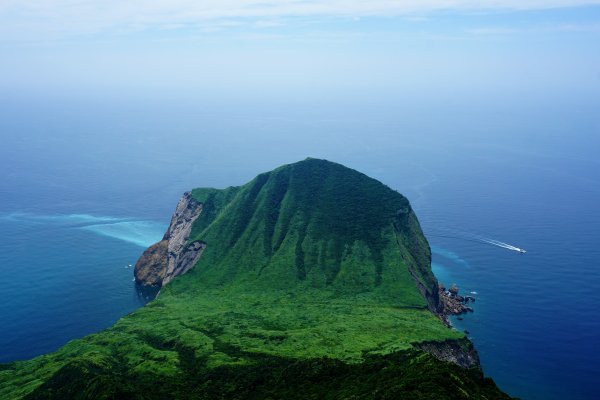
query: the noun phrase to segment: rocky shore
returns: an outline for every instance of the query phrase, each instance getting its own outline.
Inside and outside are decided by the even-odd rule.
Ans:
[[[447,290],[443,284],[439,284],[438,287],[439,296],[442,309],[442,314],[446,317],[450,315],[458,315],[469,312],[473,312],[473,309],[468,304],[477,300],[472,296],[463,296],[459,295],[459,288],[454,284]]]

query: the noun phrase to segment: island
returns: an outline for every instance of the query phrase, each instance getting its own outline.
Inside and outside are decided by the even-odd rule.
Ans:
[[[93,398],[168,399],[509,399],[482,371],[476,351],[464,334],[448,327],[444,294],[431,270],[431,252],[412,207],[404,196],[364,174],[330,161],[311,158],[261,174],[243,186],[222,189],[195,189],[181,197],[164,238],[144,252],[134,268],[137,284],[160,289],[156,299],[121,319],[109,329],[68,343],[56,352],[29,360],[0,365],[0,399],[89,399]]]

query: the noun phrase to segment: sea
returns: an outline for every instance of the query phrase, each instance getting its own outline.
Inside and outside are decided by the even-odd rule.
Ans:
[[[483,369],[506,393],[525,399],[600,399],[600,225],[600,106],[597,99],[562,96],[519,96],[508,101],[502,96],[481,95],[459,101],[450,94],[430,97],[393,94],[356,98],[323,96],[316,99],[208,97],[171,98],[153,97],[32,96],[11,94],[0,98],[0,271],[3,279],[0,294],[0,363],[21,360],[54,351],[71,340],[102,330],[152,299],[133,282],[133,266],[145,247],[161,239],[182,192],[197,187],[224,187],[243,184],[259,173],[311,156],[339,162],[373,177],[409,197],[431,246],[433,272],[446,287],[456,283],[461,294],[474,296],[473,312],[451,320],[455,329],[467,332],[480,354]],[[515,252],[510,246],[526,249],[526,253]]]

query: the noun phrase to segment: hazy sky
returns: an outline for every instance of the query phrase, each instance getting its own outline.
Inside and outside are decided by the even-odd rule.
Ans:
[[[481,1],[459,0],[211,0],[97,1],[75,0],[0,0],[0,89],[5,95],[29,93],[159,93],[268,93],[296,95],[323,93],[356,93],[444,91],[502,92],[507,91],[597,93],[600,88],[600,0],[505,0]]]

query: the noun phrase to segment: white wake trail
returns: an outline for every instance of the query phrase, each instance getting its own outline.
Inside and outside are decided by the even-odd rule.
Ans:
[[[447,238],[464,240],[469,241],[487,244],[507,249],[513,251],[521,253],[526,253],[526,250],[507,243],[481,236],[477,234],[467,232],[456,229],[451,230],[447,229],[441,229],[441,234],[426,234],[426,236],[430,236]]]
[[[500,241],[492,239],[480,237],[478,239],[486,243],[490,244],[510,250],[520,252],[524,252],[524,250],[520,248]]]

